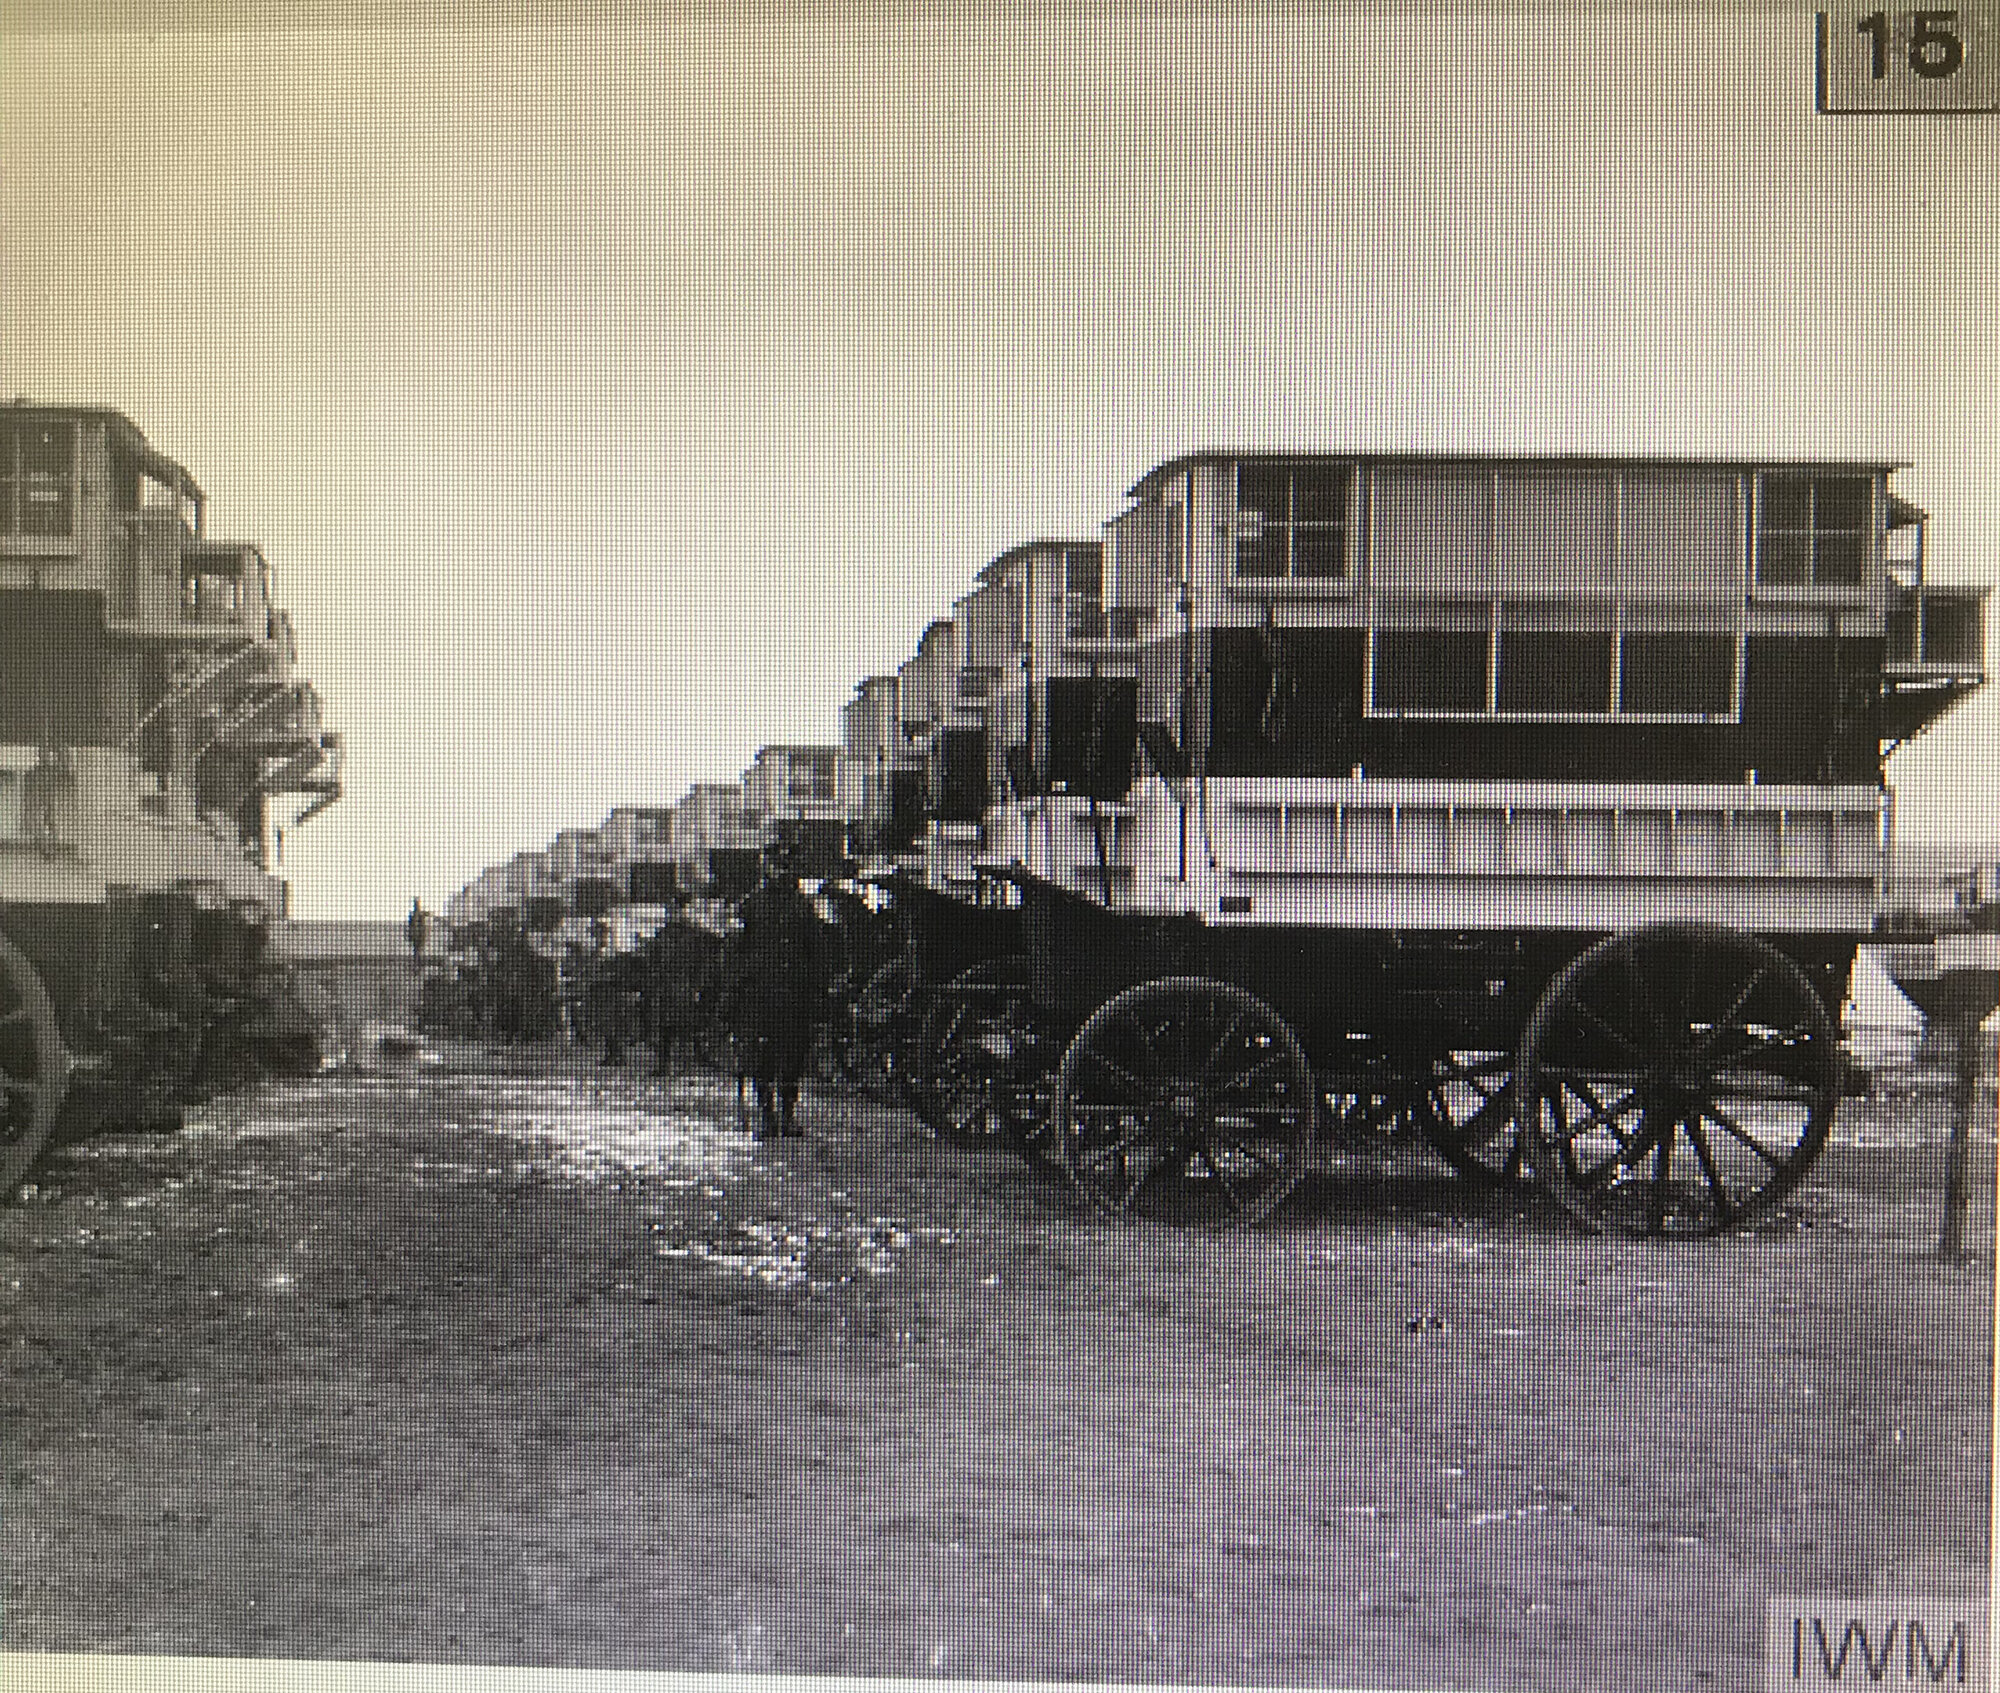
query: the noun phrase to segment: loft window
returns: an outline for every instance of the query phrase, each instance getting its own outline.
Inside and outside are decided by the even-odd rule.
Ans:
[[[1486,710],[1488,697],[1487,671],[1491,638],[1485,630],[1384,629],[1376,631],[1373,673],[1373,704],[1378,711],[1424,713],[1478,713]]]
[[[1612,634],[1588,630],[1502,629],[1497,644],[1496,708],[1503,713],[1536,714],[1601,714],[1612,709]]]
[[[1373,630],[1369,711],[1406,716],[1485,716],[1530,719],[1733,719],[1739,710],[1742,646],[1738,631],[1688,608],[1612,602],[1557,605],[1496,601],[1485,602],[1393,602],[1382,607],[1390,622]]]
[[[1873,487],[1870,477],[1766,474],[1759,478],[1756,578],[1760,585],[1783,587],[1861,585],[1872,535]]]
[[[197,571],[183,577],[182,603],[184,618],[189,621],[236,617],[241,612],[242,586],[240,578],[231,571]]]
[[[1725,717],[1734,713],[1739,643],[1729,634],[1670,631],[1626,632],[1621,639],[1620,708],[1625,713]]]
[[[74,427],[67,423],[21,425],[18,432],[21,467],[22,474],[67,477],[72,473],[74,464]]]
[[[39,537],[66,537],[74,532],[74,481],[76,433],[73,423],[11,420],[0,421],[0,533]]]
[[[1354,470],[1347,464],[1276,464],[1256,461],[1238,467],[1236,569],[1239,580],[1337,581],[1347,576],[1347,540]]]
[[[1103,595],[1103,561],[1100,549],[1069,549],[1064,556],[1065,634],[1072,640],[1103,639],[1107,632]]]
[[[789,774],[789,795],[795,801],[832,801],[836,796],[836,775],[835,760],[832,755],[816,754],[792,757]]]

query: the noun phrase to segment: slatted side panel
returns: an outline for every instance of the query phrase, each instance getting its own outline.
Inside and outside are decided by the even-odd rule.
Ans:
[[[1223,868],[1240,875],[1419,874],[1486,876],[1745,878],[1875,877],[1882,857],[1878,801],[1873,796],[1844,802],[1653,803],[1645,801],[1483,803],[1459,799],[1364,798],[1233,798],[1220,807],[1216,852]]]

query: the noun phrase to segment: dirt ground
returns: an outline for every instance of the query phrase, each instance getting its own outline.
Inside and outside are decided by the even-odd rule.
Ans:
[[[1673,1246],[1580,1236],[1535,1202],[1479,1199],[1414,1150],[1336,1171],[1259,1231],[1220,1239],[1098,1221],[1014,1159],[930,1144],[909,1117],[825,1088],[807,1098],[805,1142],[755,1146],[737,1128],[733,1090],[713,1079],[660,1083],[553,1053],[499,1062],[456,1051],[258,1090],[206,1109],[182,1135],[92,1142],[0,1215],[0,1649],[901,1675],[1539,1689],[1758,1686],[1767,1594],[1958,1595],[1986,1588],[1993,1269],[1990,1142],[1981,1148],[1972,1259],[1934,1260],[1943,1106],[1930,1095],[1851,1108],[1808,1188],[1757,1234]]]

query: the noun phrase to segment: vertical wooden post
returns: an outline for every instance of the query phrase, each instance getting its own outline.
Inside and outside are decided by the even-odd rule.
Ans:
[[[1978,1094],[1982,1063],[1981,1020],[1974,1015],[1954,1015],[1946,1025],[1954,1052],[1954,1081],[1952,1093],[1952,1117],[1945,1176],[1945,1197],[1939,1256],[1951,1260],[1961,1256],[1970,1198],[1969,1174],[1972,1115]]]

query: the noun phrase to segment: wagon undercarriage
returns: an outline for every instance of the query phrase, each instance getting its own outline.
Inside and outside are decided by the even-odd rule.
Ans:
[[[1459,1173],[1479,1183],[1536,1183],[1586,1227],[1642,1234],[1707,1234],[1735,1226],[1778,1203],[1800,1180],[1822,1145],[1845,1078],[1836,1020],[1854,944],[1843,937],[1784,937],[1785,945],[1710,924],[1665,922],[1609,935],[1396,936],[1274,930],[1250,933],[1080,911],[1059,891],[1029,888],[1014,950],[970,964],[933,991],[906,1059],[924,1116],[948,1140],[1008,1142],[1064,1173],[1090,1202],[1109,1212],[1217,1227],[1265,1217],[1333,1150],[1419,1136]],[[1087,948],[1070,932],[1079,921],[1096,931]]]

